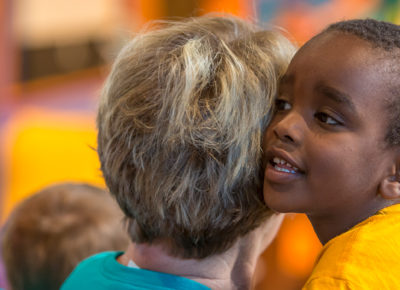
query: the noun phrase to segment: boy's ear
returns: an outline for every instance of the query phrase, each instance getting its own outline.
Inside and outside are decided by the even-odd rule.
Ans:
[[[391,174],[385,177],[382,181],[380,185],[379,192],[382,197],[387,200],[389,200],[400,199],[400,159],[398,159],[396,163],[392,166]]]

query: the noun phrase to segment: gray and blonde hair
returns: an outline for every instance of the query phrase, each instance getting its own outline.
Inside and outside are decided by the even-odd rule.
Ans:
[[[262,195],[261,138],[269,119],[278,78],[284,73],[294,50],[292,44],[278,32],[264,30],[243,20],[231,17],[199,17],[180,22],[166,22],[160,28],[150,30],[137,36],[124,47],[118,56],[103,88],[97,121],[98,129],[98,151],[105,180],[111,192],[116,198],[128,219],[130,236],[135,243],[150,243],[167,240],[172,255],[185,258],[202,258],[226,251],[238,237],[244,235],[261,224],[271,213],[264,204]]]

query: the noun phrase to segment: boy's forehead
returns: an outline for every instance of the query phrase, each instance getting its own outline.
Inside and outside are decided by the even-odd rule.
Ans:
[[[394,67],[393,60],[387,52],[378,48],[374,48],[370,43],[353,35],[345,34],[338,32],[330,32],[319,35],[308,42],[296,53],[289,66],[287,74],[291,74],[295,71],[299,73],[313,72],[317,71],[321,73],[324,72],[328,75],[334,77],[340,77],[340,75],[345,78],[356,73],[359,78],[366,76],[363,70],[373,71],[375,74],[369,74],[369,77],[380,78],[382,82],[386,82],[388,76],[385,72],[393,71]]]
[[[295,89],[301,91],[307,87],[317,90],[321,83],[345,94],[352,97],[365,98],[368,94],[369,102],[374,102],[373,96],[380,99],[391,99],[390,87],[392,87],[394,79],[392,74],[388,72],[393,69],[393,61],[388,55],[388,53],[378,48],[374,48],[371,44],[364,40],[352,35],[334,32],[330,32],[317,36],[305,44],[295,55],[281,84],[297,84]]]
[[[373,49],[371,44],[364,40],[352,35],[334,32],[328,32],[317,36],[306,43],[298,51],[293,60],[300,57],[304,58],[309,62],[311,62],[318,57],[322,59],[326,59],[346,60],[349,62],[353,62],[359,59],[363,59],[369,63],[377,58],[382,53],[377,49]]]

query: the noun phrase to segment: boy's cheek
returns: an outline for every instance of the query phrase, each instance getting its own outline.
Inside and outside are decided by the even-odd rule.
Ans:
[[[272,142],[273,132],[272,126],[273,126],[272,120],[271,122],[267,128],[266,129],[263,135],[262,144],[264,150],[268,144],[268,142]]]

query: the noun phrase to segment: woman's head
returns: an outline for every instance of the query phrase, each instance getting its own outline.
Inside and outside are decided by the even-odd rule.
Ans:
[[[144,243],[168,242],[171,255],[187,258],[201,258],[226,251],[240,237],[260,225],[270,214],[263,202],[262,192],[261,145],[262,134],[267,124],[278,78],[284,73],[294,50],[290,42],[279,33],[269,30],[263,30],[245,21],[230,17],[201,17],[179,22],[170,22],[137,36],[126,45],[119,54],[103,89],[97,122],[99,130],[98,149],[103,173],[111,193],[115,195],[129,222],[129,232],[133,242]]]

